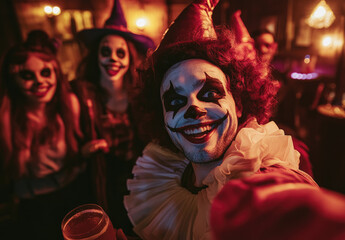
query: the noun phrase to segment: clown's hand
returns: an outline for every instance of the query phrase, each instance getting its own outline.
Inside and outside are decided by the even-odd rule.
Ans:
[[[101,152],[100,151],[105,153],[109,152],[109,148],[108,144],[105,139],[95,139],[97,140],[93,140],[89,142],[88,142],[82,147],[81,152],[83,156],[87,157],[94,153],[99,152]]]

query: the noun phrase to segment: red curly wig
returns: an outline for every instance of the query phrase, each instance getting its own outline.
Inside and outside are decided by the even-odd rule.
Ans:
[[[217,66],[224,72],[228,80],[227,90],[231,92],[238,108],[242,110],[242,116],[238,120],[240,124],[244,123],[249,117],[254,117],[262,124],[267,122],[271,116],[273,108],[276,102],[275,96],[278,90],[277,84],[272,79],[268,68],[258,61],[244,57],[242,50],[235,42],[235,37],[227,27],[217,27],[216,30],[218,39],[214,40],[198,41],[174,44],[162,51],[153,53],[148,59],[146,70],[140,73],[141,83],[142,85],[136,100],[136,108],[139,121],[139,127],[142,137],[148,141],[158,141],[161,145],[171,147],[171,142],[165,129],[164,122],[163,109],[160,97],[160,86],[165,73],[173,65],[184,60],[191,59],[204,59]]]

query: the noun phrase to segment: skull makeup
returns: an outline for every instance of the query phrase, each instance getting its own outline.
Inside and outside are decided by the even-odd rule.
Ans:
[[[164,119],[167,130],[173,142],[185,155],[189,160],[195,163],[206,163],[218,160],[224,153],[230,145],[236,134],[237,128],[237,118],[241,116],[241,112],[237,110],[232,94],[227,89],[227,80],[225,74],[216,66],[202,59],[190,59],[178,63],[172,66],[164,75],[160,90],[160,94],[164,112]]]
[[[48,62],[44,61],[34,54],[30,53],[25,63],[21,65],[14,65],[13,70],[16,82],[19,87],[28,98],[30,100],[37,103],[46,103],[50,102],[54,95],[56,90],[57,81],[55,72],[54,67],[54,62],[50,61]]]
[[[113,82],[115,84],[119,84],[121,87],[123,77],[127,71],[129,67],[130,58],[128,46],[126,40],[120,36],[114,35],[106,35],[101,41],[99,45],[98,56],[98,60],[101,73],[101,79],[107,81]]]

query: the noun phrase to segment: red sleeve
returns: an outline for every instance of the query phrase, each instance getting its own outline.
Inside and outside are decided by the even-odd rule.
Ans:
[[[256,174],[247,178],[229,181],[215,198],[211,208],[210,219],[213,236],[215,240],[228,239],[281,239],[345,239],[345,196],[317,187],[307,176],[301,175],[295,171],[278,167],[269,167],[271,168],[262,169]]]

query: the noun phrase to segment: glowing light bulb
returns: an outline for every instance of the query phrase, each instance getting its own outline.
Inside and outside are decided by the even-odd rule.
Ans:
[[[305,80],[309,80],[316,79],[318,77],[318,73],[312,72],[314,73],[300,73],[294,72],[290,74],[290,75],[292,79]]]
[[[53,8],[50,6],[48,5],[44,7],[44,12],[49,15],[53,13]]]
[[[136,26],[141,30],[142,30],[147,26],[148,22],[148,20],[146,18],[142,17],[140,19],[139,17],[136,21]]]
[[[314,17],[318,18],[322,18],[326,15],[326,11],[325,7],[321,6],[319,6],[315,11],[313,15],[314,15]]]
[[[308,55],[305,55],[304,59],[304,63],[309,64],[311,60],[310,59],[310,55],[306,54]]]
[[[321,0],[315,8],[311,15],[310,16],[307,20],[307,24],[311,27],[318,28],[326,28],[328,27],[334,22],[335,18],[334,14],[330,7],[329,7],[325,1],[326,0]]]
[[[61,11],[60,7],[56,6],[55,5],[52,9],[52,13],[56,16],[60,14],[61,12]]]
[[[329,36],[327,36],[323,38],[322,41],[322,46],[327,47],[329,47],[330,46],[332,42],[332,38]]]

